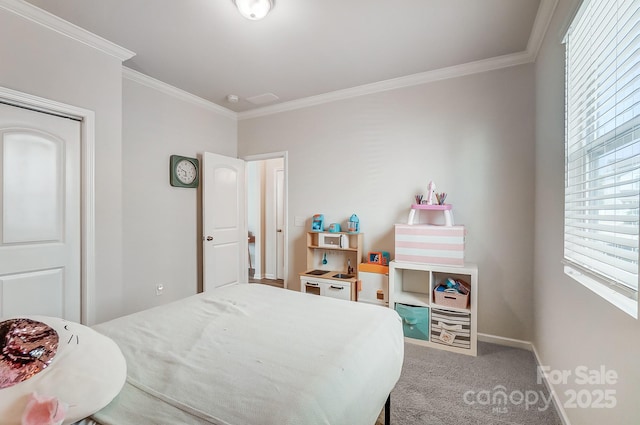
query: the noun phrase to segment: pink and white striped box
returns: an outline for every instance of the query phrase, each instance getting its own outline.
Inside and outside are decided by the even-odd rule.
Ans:
[[[411,225],[395,224],[395,260],[410,262],[460,266],[464,266],[464,246],[465,230],[464,226]]]

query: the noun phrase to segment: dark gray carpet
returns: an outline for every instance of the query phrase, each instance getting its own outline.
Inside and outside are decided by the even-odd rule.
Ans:
[[[504,424],[519,425],[563,425],[543,383],[537,385],[536,362],[532,352],[479,341],[477,358],[409,343],[405,343],[405,357],[401,377],[391,395],[391,424],[396,425],[458,425],[465,424],[500,425]]]

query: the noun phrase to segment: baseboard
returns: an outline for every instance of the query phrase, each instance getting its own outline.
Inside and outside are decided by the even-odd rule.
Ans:
[[[492,335],[488,334],[478,333],[478,341],[486,342],[516,348],[524,349],[528,351],[533,351],[533,346],[531,342],[509,338]]]
[[[532,342],[486,334],[478,333],[478,341],[486,342],[516,348],[524,349],[533,353],[536,363],[538,367],[542,366],[541,360],[535,347]],[[552,396],[553,403],[558,413],[563,425],[571,425],[563,406],[552,384],[548,381],[546,376],[543,374],[543,381],[546,388]]]
[[[563,424],[564,425],[571,425],[571,424],[561,401],[559,400],[558,395],[553,386],[547,379],[546,375],[543,375],[543,381],[545,386],[552,396],[553,402]],[[536,362],[540,368],[542,365],[539,355],[534,345],[532,343],[533,352]]]

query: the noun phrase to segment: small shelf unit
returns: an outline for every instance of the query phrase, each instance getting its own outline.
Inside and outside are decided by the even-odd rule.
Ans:
[[[316,269],[320,269],[333,270],[347,272],[347,262],[351,259],[351,265],[354,269],[353,273],[357,278],[358,266],[362,260],[363,255],[362,250],[364,233],[353,233],[339,232],[330,234],[333,236],[344,236],[348,242],[348,247],[332,246],[321,246],[319,241],[327,232],[307,232],[307,262],[306,266],[307,270]],[[323,264],[323,258],[327,255],[328,264]]]
[[[463,266],[452,266],[393,261],[389,262],[389,307],[396,309],[396,303],[404,305],[429,309],[429,340],[404,337],[407,341],[418,344],[474,356],[477,356],[477,314],[478,270],[476,265],[468,263]],[[469,302],[465,308],[436,303],[434,291],[440,284],[446,283],[447,278],[464,281],[470,287]],[[439,336],[443,329],[450,333],[460,335],[459,342],[448,340]],[[454,317],[450,319],[442,317]]]

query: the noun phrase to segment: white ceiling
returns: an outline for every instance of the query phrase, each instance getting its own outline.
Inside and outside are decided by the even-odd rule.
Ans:
[[[526,51],[538,9],[545,0],[277,0],[275,7],[263,21],[249,21],[236,12],[233,0],[28,0],[28,2],[136,53],[125,66],[234,111],[241,112],[262,106],[297,100],[345,89]],[[246,98],[272,93],[279,97],[278,101],[261,105],[250,104]],[[240,101],[234,104],[225,100],[228,94],[238,95]]]

